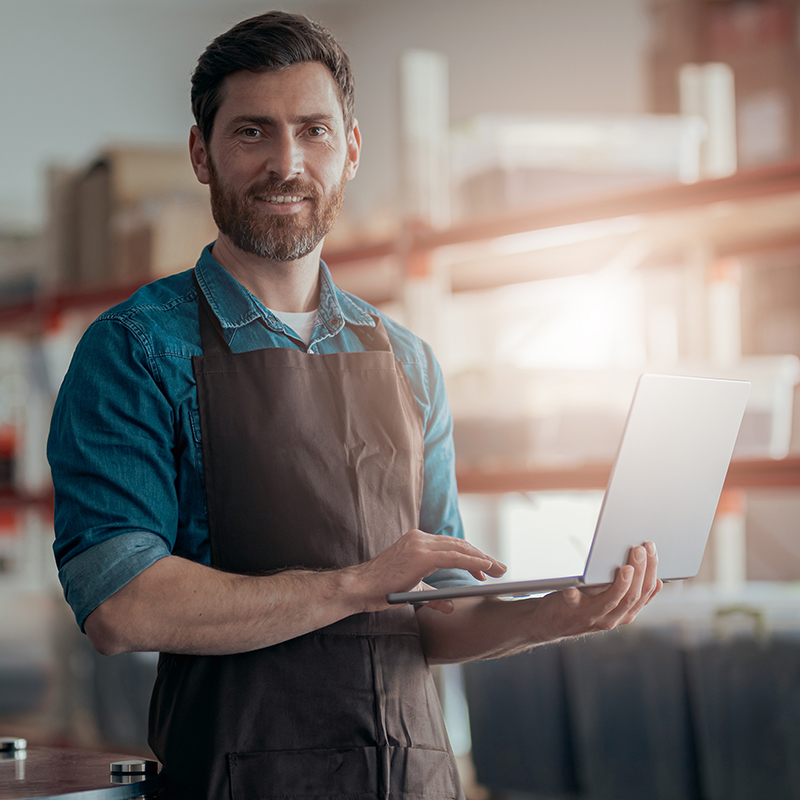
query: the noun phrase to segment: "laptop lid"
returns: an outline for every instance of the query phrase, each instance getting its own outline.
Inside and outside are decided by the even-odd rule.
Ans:
[[[750,384],[745,381],[665,375],[644,374],[639,378],[615,462],[609,480],[583,576],[527,581],[506,582],[490,580],[483,584],[421,592],[394,593],[387,596],[388,603],[417,602],[466,596],[531,594],[583,584],[596,585],[611,582],[618,568],[626,562],[629,548],[648,540],[655,541],[659,555],[659,576],[663,581],[690,578],[698,572],[746,405]]]
[[[658,548],[660,577],[664,580],[684,579],[695,576],[699,569],[744,412],[750,386],[747,381],[646,374],[640,377],[607,488],[583,578],[585,584],[602,584],[613,580],[616,570],[625,563],[630,546],[652,539]]]

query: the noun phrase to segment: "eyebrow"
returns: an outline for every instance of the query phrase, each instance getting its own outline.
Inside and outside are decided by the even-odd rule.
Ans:
[[[240,115],[230,119],[229,126],[235,126],[241,124],[250,123],[267,127],[276,125],[277,121],[273,117],[261,115]],[[318,113],[298,116],[291,120],[292,124],[306,124],[316,122],[325,122],[329,123],[334,120],[334,116],[328,113]]]

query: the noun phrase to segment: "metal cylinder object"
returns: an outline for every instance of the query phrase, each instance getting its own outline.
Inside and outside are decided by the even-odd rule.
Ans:
[[[150,775],[158,773],[158,762],[153,760],[137,759],[130,759],[110,763],[110,771],[112,775]]]

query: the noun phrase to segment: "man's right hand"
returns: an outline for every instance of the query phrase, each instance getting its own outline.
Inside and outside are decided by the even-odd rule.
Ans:
[[[423,579],[440,567],[466,569],[481,580],[486,574],[500,577],[506,567],[460,539],[442,535],[429,535],[416,530],[408,532],[373,560],[347,568],[321,571],[296,569],[263,576],[230,574],[174,556],[162,558],[131,580],[97,607],[86,620],[85,630],[96,649],[105,654],[146,650],[205,655],[236,653],[270,646],[328,625],[357,612],[394,608],[385,602],[387,593],[424,588]],[[451,601],[437,601],[429,606],[444,612],[452,609]]]
[[[423,579],[438,569],[461,569],[469,572],[479,580],[485,580],[486,576],[503,577],[507,568],[503,564],[462,539],[443,535],[431,535],[418,530],[410,530],[387,549],[371,560],[347,569],[356,582],[354,590],[363,600],[363,611],[379,611],[393,608],[385,599],[388,593],[411,591],[425,591],[428,587],[423,583]],[[453,610],[453,603],[447,599],[428,603],[429,608],[447,613]]]

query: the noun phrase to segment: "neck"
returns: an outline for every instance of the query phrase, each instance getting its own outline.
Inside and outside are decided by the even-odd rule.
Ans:
[[[212,254],[219,264],[261,301],[268,308],[279,311],[294,312],[314,311],[317,307],[319,299],[319,263],[323,242],[319,243],[312,252],[300,259],[289,262],[278,262],[247,253],[235,247],[225,235],[220,234],[212,249]]]

